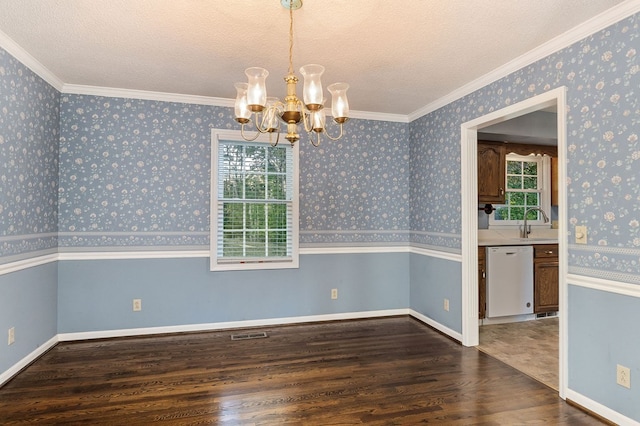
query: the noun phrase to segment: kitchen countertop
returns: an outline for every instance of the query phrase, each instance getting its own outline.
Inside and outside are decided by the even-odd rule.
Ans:
[[[529,238],[519,238],[519,231],[515,230],[478,230],[478,246],[507,246],[524,245],[547,244],[558,244],[558,238],[557,229],[535,229],[529,234]]]

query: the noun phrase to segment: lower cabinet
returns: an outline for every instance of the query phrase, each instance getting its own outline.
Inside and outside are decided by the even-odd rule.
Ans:
[[[543,245],[533,245],[534,251],[534,313],[558,312],[559,308],[559,275],[558,244],[545,244]],[[478,246],[478,318],[483,320],[486,316],[486,247]]]
[[[478,279],[479,287],[478,291],[479,309],[479,319],[485,318],[486,312],[486,251],[484,246],[478,246]]]
[[[551,244],[549,245],[534,245],[534,313],[554,312],[559,310],[559,277],[558,244]]]

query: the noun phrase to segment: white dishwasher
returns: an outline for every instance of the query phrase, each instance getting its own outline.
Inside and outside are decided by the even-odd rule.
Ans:
[[[533,314],[533,246],[500,246],[498,247],[487,247],[487,285],[486,306],[488,319],[489,318],[528,314]]]

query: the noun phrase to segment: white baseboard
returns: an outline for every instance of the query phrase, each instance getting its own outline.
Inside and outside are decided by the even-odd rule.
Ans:
[[[567,388],[565,395],[566,399],[570,400],[584,408],[591,411],[596,414],[601,416],[614,423],[620,425],[631,426],[636,425],[640,425],[640,422],[625,416],[577,392]]]
[[[459,342],[462,342],[462,334],[445,326],[430,318],[410,308],[409,314],[413,317],[443,333]]]
[[[24,368],[37,359],[59,342],[148,335],[172,333],[206,331],[247,328],[306,323],[384,317],[404,315],[409,315],[445,334],[459,341],[463,340],[461,334],[411,309],[402,309],[340,313],[294,317],[274,318],[257,320],[235,321],[212,323],[190,324],[173,326],[138,328],[70,333],[60,333],[52,338],[4,372],[0,373],[0,386],[10,379]]]
[[[187,332],[209,331],[293,324],[371,318],[404,315],[410,315],[409,309],[391,309],[387,310],[355,312],[280,318],[212,323],[157,327],[112,330],[70,333],[61,333],[53,337],[7,370],[0,374],[0,386],[8,381],[31,363],[36,360],[59,342],[134,336]]]
[[[17,374],[23,369],[36,360],[58,343],[58,336],[54,336],[25,357],[19,361],[7,370],[1,373],[0,374],[0,386],[1,386],[12,378]]]
[[[368,311],[341,313],[295,317],[273,318],[267,319],[193,324],[170,326],[112,330],[88,332],[62,333],[57,336],[59,341],[71,341],[133,336],[186,332],[209,331],[259,327],[305,323],[310,322],[319,322],[343,320],[382,317],[388,316],[407,315],[410,313],[408,309],[390,309],[392,310]]]

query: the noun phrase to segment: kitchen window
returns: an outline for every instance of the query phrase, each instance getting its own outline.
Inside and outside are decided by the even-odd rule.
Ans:
[[[518,225],[523,224],[525,211],[533,207],[539,207],[549,214],[550,202],[550,157],[538,155],[525,156],[507,153],[506,160],[505,204],[495,206],[495,211],[489,218],[489,226]],[[527,216],[528,224],[539,225],[545,224],[539,211],[530,211]]]
[[[211,217],[210,221],[211,235],[211,270],[298,268],[298,151],[288,143],[280,143],[275,147],[270,144],[268,135],[262,135],[252,142],[245,142],[238,131],[213,130],[211,154]]]

